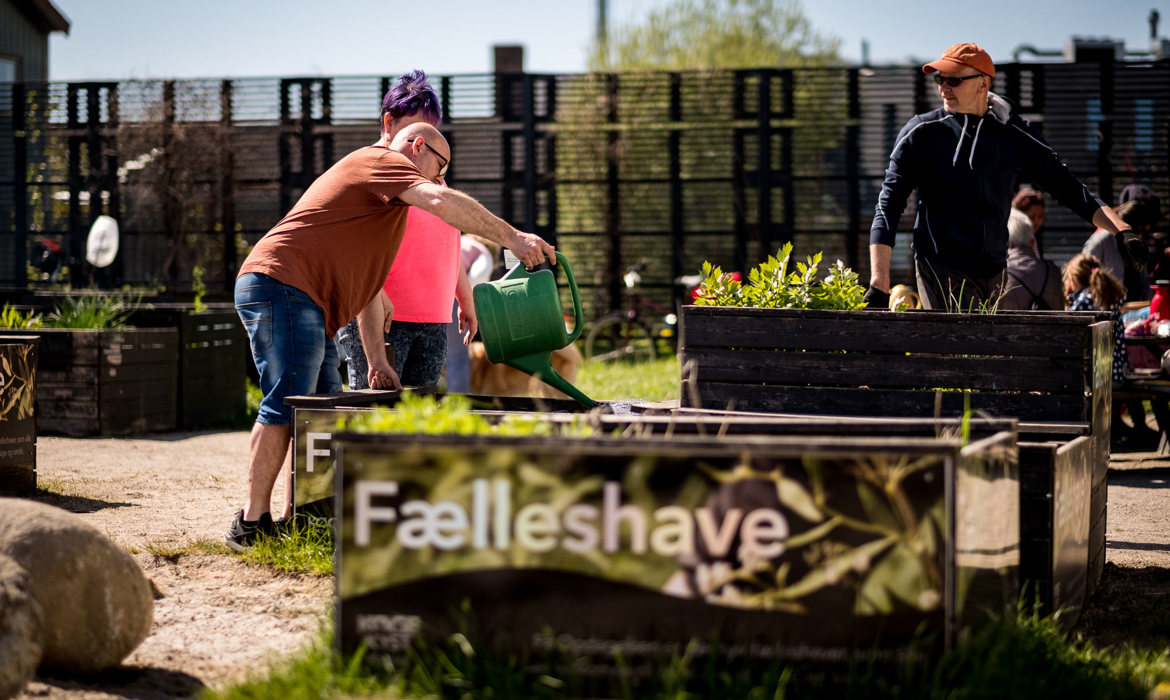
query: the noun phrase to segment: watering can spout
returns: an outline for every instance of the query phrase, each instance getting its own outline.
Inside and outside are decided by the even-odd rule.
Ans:
[[[573,399],[586,408],[593,408],[598,404],[571,384],[551,366],[551,353],[539,353],[531,355],[508,359],[503,363],[537,378]]]
[[[474,286],[473,297],[479,322],[480,333],[488,360],[493,363],[503,363],[538,378],[588,407],[597,405],[552,369],[551,353],[573,343],[581,333],[583,313],[579,292],[571,266],[559,251],[556,255],[559,266],[564,272],[572,296],[575,322],[573,332],[566,331],[564,315],[552,270],[527,271],[521,263],[500,279]]]

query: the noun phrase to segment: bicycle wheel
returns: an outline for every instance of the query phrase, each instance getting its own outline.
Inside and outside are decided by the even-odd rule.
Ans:
[[[635,320],[631,320],[623,315],[612,315],[603,318],[595,324],[588,334],[585,343],[585,359],[603,362],[610,361],[645,361],[654,359],[657,355],[654,339],[650,330]]]

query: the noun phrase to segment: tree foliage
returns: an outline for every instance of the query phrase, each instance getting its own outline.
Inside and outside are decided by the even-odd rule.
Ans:
[[[651,12],[641,24],[618,27],[610,35],[607,46],[596,46],[589,68],[598,71],[735,69],[767,67],[798,67],[836,65],[842,63],[838,54],[841,40],[818,33],[803,12],[800,0],[678,0]]]

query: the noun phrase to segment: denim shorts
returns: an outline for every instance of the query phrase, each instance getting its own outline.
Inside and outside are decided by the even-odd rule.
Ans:
[[[292,425],[292,408],[285,404],[285,398],[291,396],[337,392],[342,390],[337,351],[334,343],[326,338],[323,310],[304,292],[259,273],[246,273],[238,278],[235,287],[235,306],[249,337],[252,354],[260,379],[260,386],[263,396],[256,421],[271,425]]]

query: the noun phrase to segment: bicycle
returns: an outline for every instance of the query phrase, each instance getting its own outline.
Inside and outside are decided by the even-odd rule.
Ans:
[[[586,336],[584,354],[585,359],[601,362],[614,361],[642,361],[653,360],[661,354],[674,354],[677,350],[677,315],[670,309],[641,294],[637,291],[641,282],[640,270],[648,263],[644,260],[635,265],[622,276],[627,291],[625,295],[627,303],[625,309],[612,311],[597,320]]]

